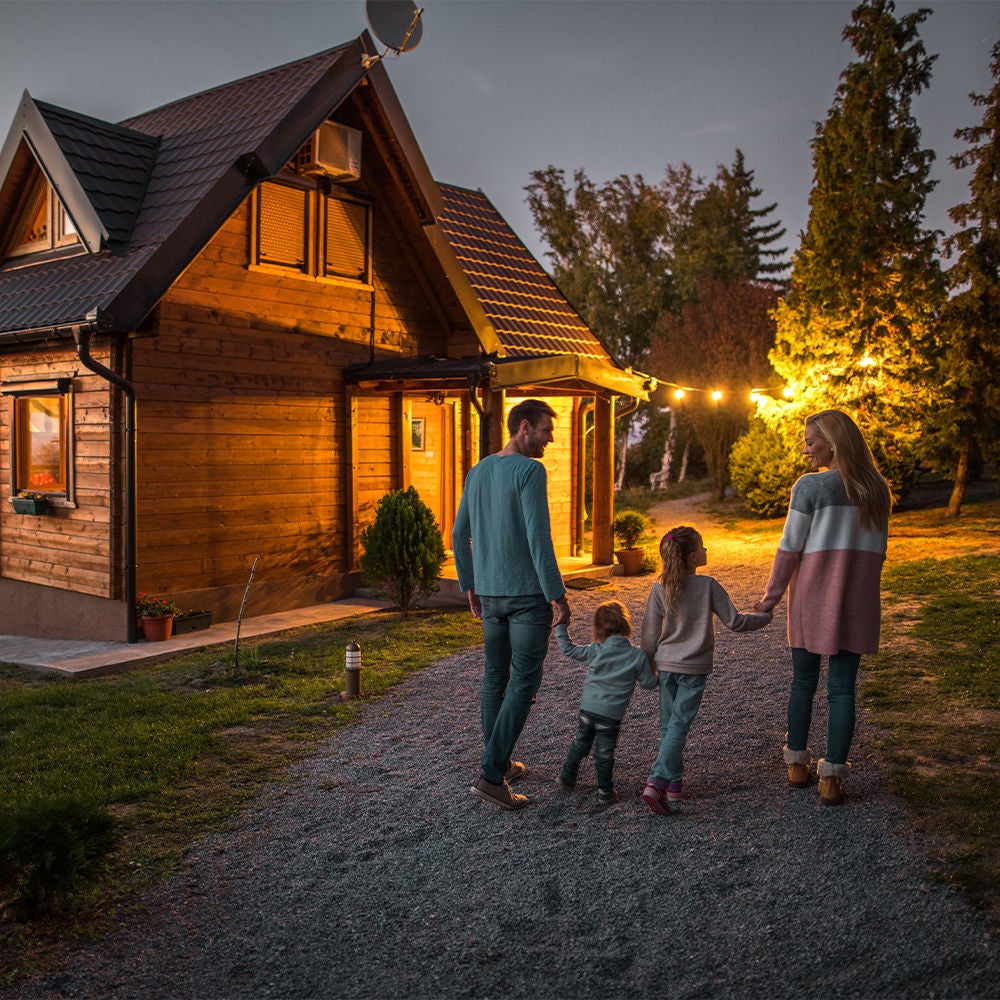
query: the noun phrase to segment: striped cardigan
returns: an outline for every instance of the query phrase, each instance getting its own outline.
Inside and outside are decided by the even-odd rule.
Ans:
[[[887,549],[887,530],[865,530],[860,525],[857,508],[849,502],[839,473],[834,470],[803,475],[793,486],[789,511],[761,609],[771,610],[788,589],[787,629],[789,646],[821,654],[835,654],[842,649],[861,654],[878,652],[880,620],[880,576]]]

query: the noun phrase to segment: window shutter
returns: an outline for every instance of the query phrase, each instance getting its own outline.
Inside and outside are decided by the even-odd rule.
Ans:
[[[295,268],[301,271],[307,271],[307,206],[308,192],[289,186],[265,183],[260,187],[258,245],[258,262]]]
[[[326,197],[324,248],[324,275],[336,276],[363,281],[367,278],[368,240],[368,207],[364,204]]]

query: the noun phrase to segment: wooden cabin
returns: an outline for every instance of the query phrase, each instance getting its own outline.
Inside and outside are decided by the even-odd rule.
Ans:
[[[649,380],[616,364],[482,193],[434,182],[389,80],[367,33],[349,43],[175,102],[115,125],[24,96],[0,157],[0,484],[0,634],[136,641],[135,600],[143,591],[234,620],[256,561],[246,614],[262,614],[337,600],[358,587],[359,534],[385,492],[412,484],[435,513],[447,545],[465,474],[481,455],[504,445],[504,412],[520,398],[544,396],[557,410],[556,441],[547,452],[555,548],[560,559],[584,555],[591,536],[594,563],[610,565],[614,411],[647,397]],[[14,499],[24,492],[37,493],[42,513],[21,513]],[[592,489],[592,534],[585,528],[585,489]]]

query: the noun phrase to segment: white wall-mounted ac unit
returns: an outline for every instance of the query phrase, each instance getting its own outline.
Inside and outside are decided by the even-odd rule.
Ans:
[[[339,182],[360,180],[361,175],[361,154],[362,132],[337,123],[324,122],[305,145],[299,167],[301,173],[312,176],[320,175]]]

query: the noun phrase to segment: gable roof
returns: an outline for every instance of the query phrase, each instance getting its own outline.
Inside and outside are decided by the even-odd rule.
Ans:
[[[83,203],[103,225],[105,243],[129,230],[119,253],[91,253],[0,271],[0,339],[22,339],[25,331],[58,331],[99,317],[110,330],[131,331],[260,179],[278,172],[320,122],[329,116],[367,74],[362,62],[366,35],[353,42],[189,97],[114,126],[35,102],[27,94],[4,148],[2,184],[23,138],[42,161],[42,169],[59,177],[62,163],[79,188],[66,207],[75,221]],[[144,166],[148,168],[140,212],[129,221],[130,209],[139,198],[136,181]]]
[[[618,369],[605,349],[483,193],[434,183],[382,64],[364,59],[373,46],[367,32],[354,41],[190,96],[114,125],[33,100],[27,92],[0,156],[0,213],[13,187],[30,167],[30,148],[92,252],[0,269],[0,343],[67,334],[85,322],[116,333],[133,330],[259,181],[277,174],[317,127],[366,79],[371,84],[402,169],[399,177],[433,251],[493,367],[489,373],[496,386],[559,384],[570,390],[595,385],[644,398],[643,377]]]

